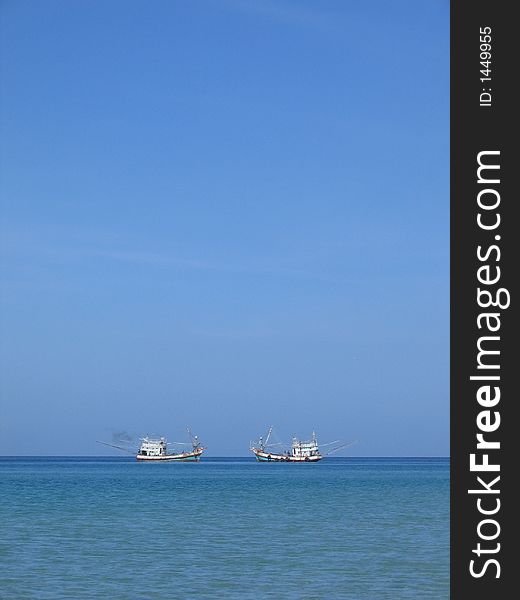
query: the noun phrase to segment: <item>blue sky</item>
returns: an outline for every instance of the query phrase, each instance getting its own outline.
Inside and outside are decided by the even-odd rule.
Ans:
[[[317,431],[321,440],[356,439],[351,455],[448,455],[449,439],[449,3],[441,1],[248,1],[242,0],[45,2],[1,2],[1,287],[0,454],[103,454],[95,439],[111,439],[113,432],[161,434],[179,440],[187,423],[204,439],[213,455],[244,455],[250,441],[273,423],[281,439]]]

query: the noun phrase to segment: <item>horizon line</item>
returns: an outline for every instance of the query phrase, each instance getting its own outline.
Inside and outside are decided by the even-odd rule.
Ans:
[[[26,455],[4,455],[0,454],[0,459],[5,458],[103,458],[126,459],[131,459],[133,456],[107,455],[74,455],[52,454]],[[366,455],[362,456],[346,456],[326,457],[331,459],[346,458],[352,459],[363,458],[447,458],[451,458],[451,455]],[[250,455],[230,455],[208,456],[206,454],[205,458],[248,458],[255,459],[255,457]]]

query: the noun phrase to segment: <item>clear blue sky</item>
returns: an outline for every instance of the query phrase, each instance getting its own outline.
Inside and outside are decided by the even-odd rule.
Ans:
[[[113,430],[181,438],[187,423],[205,440],[212,455],[245,455],[250,441],[273,423],[282,439],[317,431],[321,440],[358,439],[350,455],[445,455],[449,453],[449,9],[448,1],[285,0],[115,1],[2,1],[1,6],[1,234],[2,238],[0,454],[103,454],[95,439],[111,439]]]

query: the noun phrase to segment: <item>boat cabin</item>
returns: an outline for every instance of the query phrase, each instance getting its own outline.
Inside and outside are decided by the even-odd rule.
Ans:
[[[299,457],[306,457],[317,456],[319,453],[318,443],[314,431],[311,441],[300,441],[293,437],[291,451],[292,456]]]
[[[141,446],[140,446],[138,454],[142,456],[162,456],[167,454],[167,442],[165,438],[161,438],[157,440],[146,438],[142,438]]]

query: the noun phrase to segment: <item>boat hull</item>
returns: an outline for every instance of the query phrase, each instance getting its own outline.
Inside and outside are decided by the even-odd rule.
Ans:
[[[138,454],[136,456],[137,461],[149,462],[195,462],[199,461],[202,454],[205,448],[202,448],[192,452],[188,452],[177,454],[169,454],[158,456],[150,456]]]
[[[320,455],[316,455],[304,457],[272,453],[268,453],[263,451],[255,448],[251,450],[255,455],[258,461],[263,462],[280,462],[303,463],[312,463],[320,461],[323,457]]]

